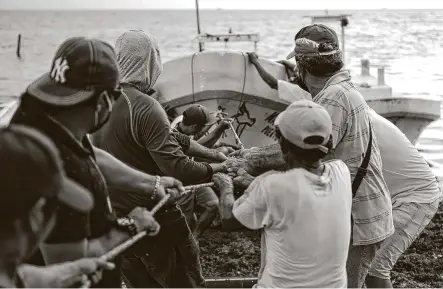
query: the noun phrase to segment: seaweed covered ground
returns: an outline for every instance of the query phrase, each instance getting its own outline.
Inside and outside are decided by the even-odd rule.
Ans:
[[[260,233],[251,231],[227,233],[214,230],[209,230],[199,239],[203,272],[206,278],[217,277],[256,277],[260,266]],[[419,237],[397,263],[392,274],[392,278],[394,287],[401,288],[430,288],[443,288],[443,205],[442,205],[432,221]]]

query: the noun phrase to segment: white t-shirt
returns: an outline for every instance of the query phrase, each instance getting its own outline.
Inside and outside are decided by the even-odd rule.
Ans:
[[[278,80],[278,95],[280,99],[288,103],[292,103],[292,102],[305,99],[310,100],[312,101],[312,97],[310,93],[302,89],[297,85],[289,82],[288,81]]]
[[[379,115],[371,109],[371,118],[377,138],[382,159],[382,169],[384,178],[390,192],[393,206],[398,206],[399,204],[412,202],[423,203],[430,203],[441,197],[441,195],[436,178],[429,166],[419,152],[404,134],[392,123]]]
[[[285,172],[269,172],[258,177],[253,181],[243,196],[236,200],[233,207],[233,214],[243,225],[251,229],[263,229],[261,251],[261,268],[256,287],[305,288],[311,287],[322,288],[346,288],[347,284],[346,267],[346,262],[350,240],[352,194],[350,172],[346,165],[340,160],[325,162],[325,170],[322,176],[318,176],[303,169],[295,169]]]

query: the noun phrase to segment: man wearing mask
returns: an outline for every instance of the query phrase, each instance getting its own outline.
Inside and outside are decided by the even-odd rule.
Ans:
[[[321,24],[313,24],[303,28],[295,35],[295,50],[288,55],[288,59],[295,57],[298,71],[297,82],[312,96],[312,100],[321,105],[327,110],[331,117],[333,125],[333,149],[328,158],[340,158],[346,163],[350,170],[353,182],[353,205],[352,209],[353,229],[347,264],[348,284],[350,288],[359,288],[363,285],[371,263],[382,241],[394,233],[392,213],[392,206],[388,188],[382,174],[382,163],[377,140],[370,121],[369,108],[363,97],[353,84],[349,72],[342,69],[344,65],[337,35],[331,28]],[[235,167],[241,167],[251,174],[257,174],[270,169],[278,168],[282,162],[281,152],[277,144],[248,151],[249,161],[234,161],[228,166]]]
[[[120,94],[118,87],[119,77],[118,69],[113,48],[106,43],[96,39],[89,39],[82,37],[75,37],[67,40],[59,47],[52,62],[51,70],[30,85],[22,96],[20,105],[11,122],[17,124],[23,124],[34,128],[46,134],[55,144],[60,152],[67,175],[92,192],[95,202],[94,208],[87,214],[77,212],[61,204],[57,212],[57,222],[53,230],[40,249],[47,264],[69,261],[92,256],[100,256],[140,231],[151,230],[150,234],[157,234],[159,227],[148,226],[151,219],[149,211],[141,207],[131,208],[126,216],[117,219],[112,208],[108,193],[107,185],[126,188],[134,193],[159,199],[165,195],[164,186],[176,187],[180,188],[181,183],[168,179],[163,181],[158,178],[138,172],[126,166],[109,155],[93,148],[87,136],[101,127],[109,118],[114,98]],[[107,273],[97,287],[117,287],[121,285],[119,271]],[[174,194],[173,199],[178,196],[177,190],[170,190]],[[130,185],[124,182],[127,176],[131,181]]]
[[[45,267],[40,267],[24,264],[27,258],[47,236],[55,225],[57,206],[62,203],[74,210],[85,213],[91,210],[93,206],[93,199],[88,191],[65,175],[57,149],[49,139],[38,131],[22,126],[13,126],[0,129],[0,162],[6,168],[0,175],[1,192],[0,197],[0,288],[7,288],[49,288],[72,287],[80,285],[86,286],[90,284],[89,278],[95,282],[100,281],[100,269],[112,269],[114,265],[94,258],[77,260]],[[151,226],[157,227],[155,220],[151,217]]]
[[[116,101],[109,123],[94,136],[97,145],[128,165],[146,173],[171,176],[187,184],[210,182],[213,173],[224,170],[224,164],[213,164],[194,162],[187,156],[174,136],[166,113],[160,103],[151,96],[153,87],[162,70],[162,65],[158,45],[153,37],[142,31],[128,31],[119,37],[116,43],[117,58],[120,70],[123,93]],[[125,257],[124,275],[134,287],[191,287],[204,286],[197,245],[178,206],[173,204],[160,210],[156,217],[162,227],[160,234],[154,238],[143,240],[138,247]],[[150,209],[155,204],[139,198],[128,198],[124,191],[112,190],[112,202],[119,213],[124,214],[132,207],[143,204]]]

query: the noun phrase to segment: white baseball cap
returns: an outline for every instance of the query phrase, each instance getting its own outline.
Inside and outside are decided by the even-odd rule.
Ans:
[[[296,146],[303,149],[318,149],[328,154],[329,150],[326,146],[332,134],[332,122],[328,112],[320,105],[308,100],[298,100],[287,107],[286,110],[279,114],[274,123],[279,130],[283,137]],[[322,143],[312,143],[312,141],[306,142],[309,138],[315,136],[320,137]]]

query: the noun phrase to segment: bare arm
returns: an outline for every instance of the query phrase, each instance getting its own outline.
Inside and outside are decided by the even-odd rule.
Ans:
[[[98,257],[109,251],[116,246],[131,237],[126,230],[120,230],[115,227],[111,227],[108,232],[97,238],[91,239],[83,238],[69,242],[45,243],[40,244],[40,248],[46,264],[51,264],[77,260],[78,259],[86,257]],[[134,221],[137,232],[147,231],[150,236],[156,235],[160,228],[159,224],[156,222],[151,213],[144,208],[137,207],[128,214]]]
[[[101,277],[100,270],[111,270],[115,268],[114,264],[94,258],[89,258],[87,259],[81,259],[70,262],[67,262],[41,267],[25,264],[20,266],[17,271],[23,282],[28,288],[74,288],[80,285],[91,285],[87,277],[94,273],[94,283],[100,281]]]
[[[233,121],[230,119],[223,119],[217,126],[213,131],[206,136],[203,137],[197,140],[198,143],[206,147],[211,148],[213,147],[220,138],[225,130],[229,128],[229,121]]]
[[[276,78],[271,74],[265,70],[263,66],[259,63],[258,58],[258,56],[254,53],[248,53],[249,59],[251,62],[256,68],[263,81],[267,83],[270,88],[277,90],[278,88],[278,82]]]
[[[213,178],[214,183],[218,188],[220,192],[219,210],[222,221],[222,229],[228,231],[234,230],[242,228],[245,228],[235,217],[233,213],[233,206],[235,201],[234,196],[234,189],[233,184],[231,180],[228,175],[222,174],[215,174]]]
[[[98,166],[104,177],[109,188],[123,189],[130,192],[138,192],[146,194],[147,196],[151,196],[154,190],[156,177],[139,171],[128,166],[110,154],[98,148],[94,147],[94,152],[96,156],[96,161]]]
[[[111,249],[124,241],[130,237],[128,233],[114,229],[111,229],[107,234],[99,238],[89,240],[85,239],[78,241],[66,243],[50,244],[44,243],[40,245],[40,249],[44,258],[46,264],[52,264],[75,260],[86,257],[98,257],[109,251]]]
[[[189,156],[196,157],[206,159],[217,162],[222,162],[228,159],[227,158],[227,157],[223,155],[223,154],[216,150],[207,148],[200,144],[196,141],[191,139],[189,149],[185,153]]]

